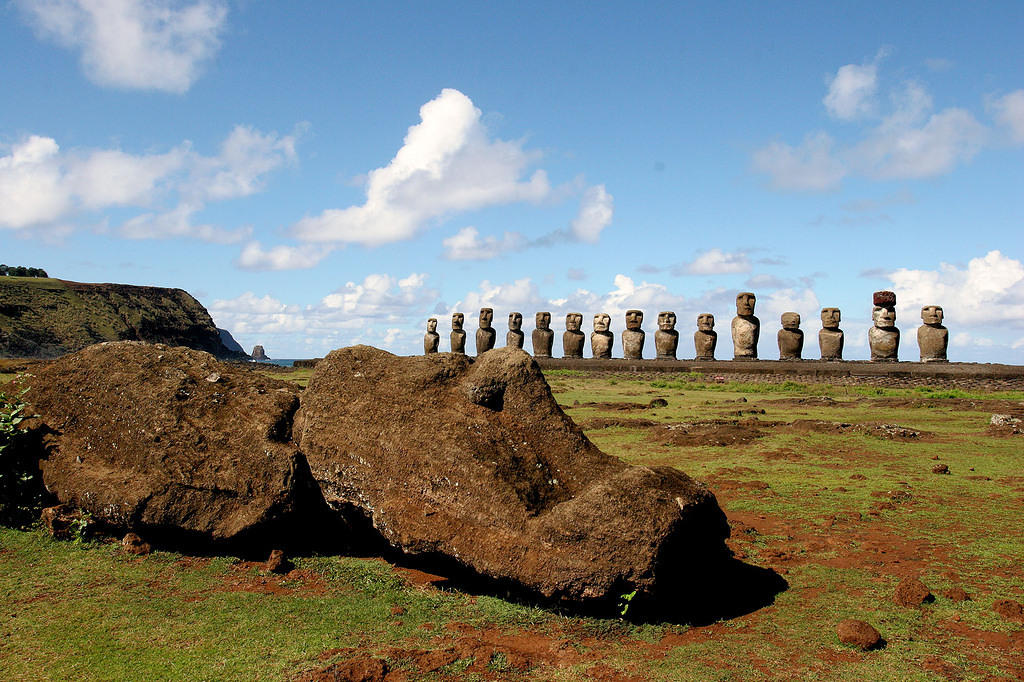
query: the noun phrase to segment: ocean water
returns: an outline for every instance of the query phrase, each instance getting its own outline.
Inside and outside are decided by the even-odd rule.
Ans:
[[[266,364],[271,364],[279,366],[288,367],[292,367],[296,359],[268,359],[270,360],[260,361]]]

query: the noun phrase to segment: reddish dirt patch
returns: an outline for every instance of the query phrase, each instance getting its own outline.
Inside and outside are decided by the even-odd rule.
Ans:
[[[1014,600],[1008,599],[1002,599],[996,601],[993,605],[993,610],[1000,615],[1010,620],[1017,622],[1024,622],[1024,605]]]
[[[388,675],[388,667],[386,662],[380,659],[363,656],[333,664],[321,669],[305,673],[296,678],[296,682],[385,682],[385,680],[396,679]]]
[[[661,425],[657,422],[646,419],[616,418],[609,418],[599,417],[578,421],[581,428],[588,431],[595,430],[601,430],[609,428],[652,428]]]
[[[420,587],[439,587],[448,582],[448,578],[441,576],[425,572],[417,569],[398,566],[393,566],[394,570],[408,583],[413,586]]]
[[[775,422],[760,422],[754,418],[747,420],[718,420],[706,422],[682,423],[664,425],[650,433],[649,439],[662,443],[685,447],[708,446],[724,447],[745,444],[762,437],[766,434],[763,428],[779,425]]]

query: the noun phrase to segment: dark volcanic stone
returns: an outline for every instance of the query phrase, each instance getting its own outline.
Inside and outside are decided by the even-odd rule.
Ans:
[[[264,565],[264,569],[269,572],[282,574],[287,573],[294,568],[293,563],[287,558],[282,550],[278,549],[273,549]]]
[[[909,608],[920,607],[923,603],[933,601],[934,597],[931,593],[928,587],[919,580],[915,578],[904,578],[897,586],[895,591],[894,600],[896,604]]]
[[[864,621],[852,619],[848,619],[839,623],[836,630],[839,639],[842,643],[858,647],[863,650],[868,650],[877,647],[881,642],[881,637],[879,632],[871,625]]]
[[[87,510],[102,525],[138,532],[148,538],[161,533],[219,541],[241,540],[276,529],[293,538],[296,531],[284,527],[285,522],[326,508],[303,457],[289,440],[291,419],[298,406],[298,388],[216,360],[205,352],[134,342],[98,344],[36,369],[28,381],[32,411],[40,416],[33,428],[45,424],[47,457],[41,464],[45,486],[64,503]]]
[[[391,545],[409,554],[444,556],[491,578],[506,579],[541,595],[573,601],[613,597],[680,579],[680,562],[698,567],[722,555],[729,527],[714,497],[703,484],[670,467],[631,467],[597,449],[557,404],[536,363],[520,349],[496,348],[474,361],[451,353],[401,358],[365,345],[336,350],[317,365],[303,398],[293,432],[330,504],[343,513],[363,514]]]

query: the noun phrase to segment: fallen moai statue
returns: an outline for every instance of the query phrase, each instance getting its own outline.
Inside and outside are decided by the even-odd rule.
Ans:
[[[105,526],[138,532],[144,537],[160,534],[219,542],[270,544],[293,536],[301,518],[321,518],[330,513],[304,459],[290,439],[291,419],[299,404],[297,387],[218,361],[203,351],[136,342],[113,342],[94,345],[34,370],[27,381],[35,428],[45,428],[46,455],[41,464],[45,486],[63,503],[88,511],[94,519]]]
[[[600,451],[558,406],[536,362],[520,349],[504,348],[483,353],[475,362],[457,353],[402,358],[366,345],[336,350],[317,365],[294,421],[294,436],[329,504],[344,514],[363,514],[391,545],[407,553],[450,558],[486,576],[515,583],[545,597],[571,601],[614,598],[636,590],[645,593],[724,556],[728,524],[712,493],[702,484],[674,468],[630,466]]]

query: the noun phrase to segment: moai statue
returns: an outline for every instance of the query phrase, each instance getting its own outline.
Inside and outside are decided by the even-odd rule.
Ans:
[[[778,333],[777,338],[780,356],[779,360],[802,360],[802,351],[804,339],[804,333],[799,328],[801,319],[799,314],[794,312],[786,312],[781,315],[782,328]]]
[[[569,313],[566,317],[566,330],[563,334],[563,358],[582,358],[586,335],[581,330],[583,315],[580,313]]]
[[[697,316],[697,330],[694,334],[695,360],[708,361],[713,361],[715,358],[715,351],[717,343],[717,332],[714,331],[715,322],[714,315],[709,313],[704,313]]]
[[[532,334],[532,344],[534,357],[543,358],[548,358],[552,357],[552,353],[554,332],[550,328],[551,315],[550,312],[538,312],[535,316],[536,327]]]
[[[757,297],[751,292],[740,292],[736,298],[737,315],[733,319],[731,325],[732,338],[734,346],[734,360],[757,360],[757,346],[759,337],[760,323],[758,318],[753,315]]]
[[[839,327],[841,317],[840,308],[829,307],[821,309],[820,316],[822,327],[818,335],[821,358],[823,360],[842,360],[842,355],[844,343],[844,333]]]
[[[513,312],[509,314],[508,323],[509,330],[506,336],[506,346],[522,349],[524,346],[525,335],[521,330],[523,317],[521,313],[517,312]]]
[[[424,353],[426,354],[437,353],[439,346],[439,335],[436,331],[437,325],[437,318],[429,318],[427,322],[427,330],[424,336]]]
[[[494,348],[496,337],[496,332],[491,325],[493,318],[493,308],[481,308],[479,315],[479,327],[475,335],[477,356]]]
[[[895,327],[896,315],[895,307],[896,301],[895,293],[890,291],[878,291],[873,294],[873,325],[868,332],[871,361],[878,362],[894,362],[898,360],[898,350],[900,338],[900,331]]]
[[[658,360],[677,360],[676,355],[678,344],[679,335],[675,328],[677,319],[675,313],[670,311],[664,311],[659,313],[658,318],[658,329],[655,334],[655,342],[657,357]]]
[[[641,329],[643,318],[643,311],[632,309],[626,311],[625,317],[626,323],[626,329],[622,332],[623,358],[637,360],[642,359],[643,348],[645,340],[645,332]]]
[[[452,314],[452,330],[450,336],[451,352],[456,353],[465,354],[466,333],[463,329],[464,319],[464,313],[457,312]]]
[[[609,330],[611,318],[607,313],[599,313],[594,316],[593,329],[591,336],[592,357],[595,359],[610,359],[612,356],[612,350],[614,338],[614,334]]]
[[[924,324],[918,328],[917,333],[921,362],[947,362],[948,334],[948,329],[942,325],[943,317],[943,310],[941,306],[930,305],[922,308],[921,315]]]

